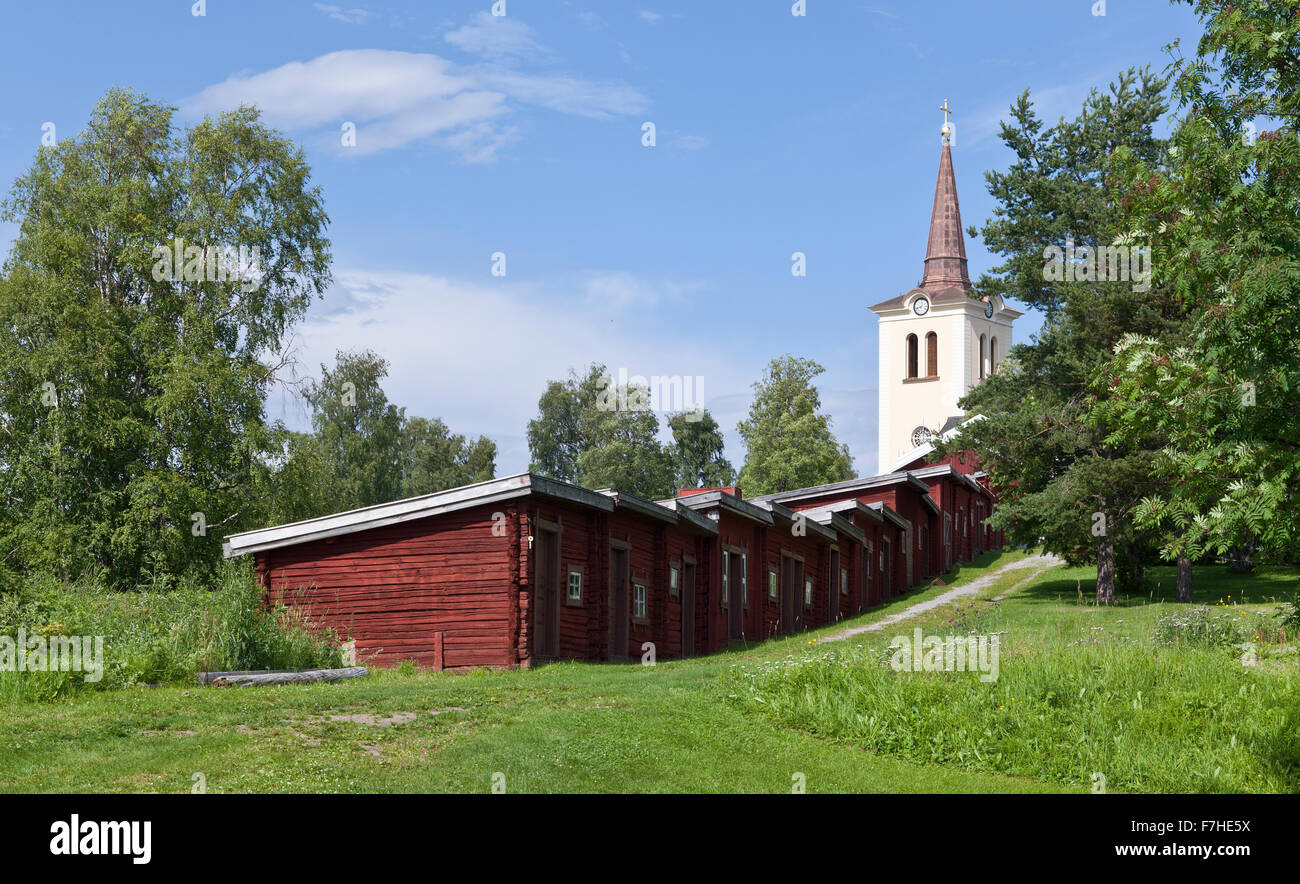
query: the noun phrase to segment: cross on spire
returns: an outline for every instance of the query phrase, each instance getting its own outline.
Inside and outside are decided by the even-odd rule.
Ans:
[[[944,123],[941,129],[941,134],[945,145],[950,143],[951,137],[954,131],[953,127],[949,121],[949,115],[953,112],[946,97],[940,109],[944,114]]]

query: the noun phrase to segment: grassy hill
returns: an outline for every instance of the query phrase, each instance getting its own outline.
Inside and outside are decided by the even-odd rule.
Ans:
[[[85,692],[49,702],[0,704],[0,791],[187,792],[201,778],[208,792],[489,792],[496,782],[509,792],[789,792],[797,783],[817,792],[1010,792],[1089,791],[1095,771],[1116,791],[1295,791],[1299,766],[1300,654],[1276,630],[1278,601],[1300,588],[1296,569],[1265,569],[1244,578],[1213,567],[1197,570],[1197,602],[1213,607],[1197,620],[1192,607],[1159,600],[1173,591],[1173,575],[1157,568],[1152,595],[1100,610],[1089,603],[1087,570],[1055,567],[1026,583],[1030,570],[997,571],[1026,553],[990,553],[946,578],[948,585],[922,590],[835,627],[702,659],[646,665],[559,664],[532,671],[436,674],[399,668],[349,683],[240,690],[176,686]],[[972,673],[897,673],[884,664],[890,639],[920,626],[929,634],[1002,632],[1000,679],[984,684]],[[827,634],[870,624],[992,574],[978,592],[886,628],[828,644]],[[1257,628],[1257,666],[1244,666],[1229,643]],[[1193,623],[1160,621],[1172,612]]]

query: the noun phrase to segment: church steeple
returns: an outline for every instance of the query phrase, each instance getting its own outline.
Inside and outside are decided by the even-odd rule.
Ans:
[[[941,109],[946,118],[942,130],[943,143],[934,200],[923,278],[920,287],[931,291],[956,286],[966,289],[972,288],[969,276],[950,142],[953,129],[947,118],[951,112],[946,99]]]

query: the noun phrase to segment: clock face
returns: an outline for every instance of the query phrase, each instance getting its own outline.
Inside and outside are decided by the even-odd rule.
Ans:
[[[929,312],[930,304],[929,300],[923,297],[918,299],[914,302],[913,309],[917,316],[924,316]]]
[[[931,431],[926,427],[918,427],[913,431],[911,439],[914,447],[919,447],[928,443],[931,439]]]
[[[991,301],[986,304],[984,312],[986,318],[992,318],[994,313],[994,308]]]

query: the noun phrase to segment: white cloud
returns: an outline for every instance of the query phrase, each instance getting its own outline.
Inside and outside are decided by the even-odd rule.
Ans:
[[[414,415],[443,418],[456,432],[491,436],[500,444],[499,474],[522,472],[529,464],[525,430],[548,380],[567,377],[570,369],[601,361],[615,371],[625,367],[630,375],[703,377],[706,404],[728,428],[748,409],[749,386],[762,367],[736,364],[734,354],[714,345],[710,333],[695,341],[650,335],[637,323],[612,322],[609,313],[583,298],[574,298],[548,289],[505,281],[476,282],[419,274],[337,269],[335,285],[299,329],[299,359],[306,374],[317,375],[320,363],[332,364],[336,350],[373,349],[391,362],[390,375],[384,386],[390,399]],[[287,402],[282,416],[272,402],[272,415],[303,424],[303,412]],[[693,289],[693,284],[662,284],[660,298]],[[631,280],[628,274],[610,273],[602,278]],[[640,293],[653,290],[646,283],[635,283]]]
[[[628,375],[702,377],[705,404],[723,429],[729,458],[739,469],[745,453],[735,425],[749,414],[753,384],[767,367],[766,357],[737,353],[741,348],[705,328],[691,333],[688,321],[673,335],[653,334],[636,320],[638,309],[654,303],[663,311],[678,303],[688,319],[689,298],[705,288],[701,282],[644,279],[623,271],[592,272],[578,297],[568,279],[545,285],[447,278],[416,273],[339,269],[324,301],[314,305],[297,334],[296,351],[303,374],[317,376],[320,364],[332,365],[336,351],[373,349],[391,362],[385,387],[389,399],[412,415],[443,418],[457,433],[491,436],[499,444],[498,475],[523,472],[530,462],[525,429],[548,382],[597,362]],[[834,416],[833,430],[839,440],[848,444],[858,471],[868,476],[876,471],[876,390],[855,387],[865,375],[855,354],[836,353],[827,363],[827,373],[818,380],[824,410]],[[305,430],[309,413],[301,402],[284,393],[269,402],[271,415]]]
[[[532,54],[548,54],[548,50],[536,41],[533,29],[514,16],[495,16],[485,10],[475,16],[472,22],[446,34],[445,41],[465,51],[495,59]]]
[[[681,135],[676,138],[674,143],[679,149],[695,151],[705,149],[710,143],[707,136],[689,135]]]
[[[292,62],[261,73],[240,73],[209,87],[182,104],[184,113],[193,116],[216,113],[245,103],[258,105],[271,125],[290,130],[337,128],[347,121],[357,123],[356,151],[367,155],[422,140],[434,140],[458,152],[469,162],[491,161],[499,147],[513,138],[513,132],[502,120],[512,112],[511,101],[534,105],[563,113],[598,119],[645,112],[650,101],[633,87],[618,83],[599,83],[573,76],[528,74],[491,64],[464,68],[434,54],[372,49],[336,51],[304,62]]]
[[[518,100],[568,114],[599,119],[609,119],[615,116],[639,114],[649,109],[649,100],[633,87],[616,83],[601,83],[567,75],[532,75],[501,69],[476,68],[472,73],[485,87],[497,90]]]
[[[319,3],[313,3],[313,6],[333,20],[349,24],[364,24],[366,20],[371,14],[368,10],[357,8],[345,8],[335,5]]]
[[[1098,82],[1109,83],[1104,74],[1098,74],[1075,82],[1031,89],[1030,98],[1036,114],[1046,127],[1054,126],[1062,116],[1070,118],[1078,115],[1089,92]],[[954,118],[958,143],[973,145],[998,136],[1002,121],[1011,119],[1010,108],[1018,98],[1021,87],[1016,87],[1014,94],[1009,93],[1002,101],[986,105],[964,116],[965,124],[959,116]]]
[[[658,24],[663,18],[662,14],[652,11],[643,9],[639,9],[637,13],[641,20],[649,24]]]

